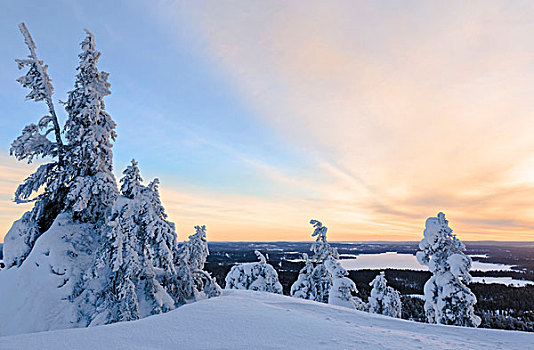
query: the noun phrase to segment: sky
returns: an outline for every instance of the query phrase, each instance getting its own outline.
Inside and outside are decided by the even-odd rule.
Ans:
[[[14,80],[22,74],[13,60],[29,54],[16,25],[24,20],[34,37],[40,58],[46,62],[55,90],[54,98],[61,122],[66,118],[60,103],[72,89],[84,27],[92,31],[101,52],[100,69],[109,72],[112,94],[106,98],[106,109],[117,123],[118,138],[114,144],[114,169],[117,179],[133,157],[138,161],[145,181],[160,177],[162,200],[181,241],[194,231],[193,225],[206,224],[210,240],[254,241],[311,240],[309,219],[318,219],[329,227],[329,240],[421,240],[425,219],[445,211],[452,227],[461,240],[534,240],[534,3],[530,1],[208,1],[48,1],[2,0],[0,8],[0,243],[14,221],[32,206],[12,203],[14,190],[40,163],[24,164],[9,156],[10,144],[26,124],[34,123],[47,111],[44,104],[23,100],[27,92]]]

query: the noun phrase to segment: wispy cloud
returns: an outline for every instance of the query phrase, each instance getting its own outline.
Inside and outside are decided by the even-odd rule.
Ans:
[[[132,16],[143,12],[145,28],[139,32],[136,19],[122,23],[107,12],[97,21],[105,34],[98,42],[121,46],[133,61],[125,63],[123,53],[105,52],[103,63],[109,64],[115,90],[108,107],[119,124],[119,138],[114,149],[119,168],[132,156],[139,159],[143,174],[161,177],[163,202],[183,239],[197,223],[208,224],[211,239],[309,239],[309,218],[321,219],[329,226],[331,239],[420,239],[425,218],[443,209],[462,239],[534,239],[534,213],[529,210],[534,193],[534,103],[534,35],[534,2],[384,1],[305,2],[246,2],[236,1],[154,2],[131,11]],[[24,209],[10,202],[16,187],[32,170],[28,166],[0,156],[0,237]],[[86,21],[75,14],[99,10],[88,3],[78,3],[70,10],[80,23]]]
[[[456,228],[470,238],[485,232],[511,239],[524,236],[534,222],[534,216],[528,213],[528,201],[534,188],[534,181],[525,182],[524,171],[534,171],[531,160],[534,141],[532,137],[533,117],[534,40],[530,34],[534,28],[529,18],[534,12],[533,4],[496,2],[489,4],[454,2],[439,3],[341,2],[328,3],[311,1],[302,6],[292,3],[240,3],[236,7],[224,3],[202,2],[189,5],[179,5],[162,15],[171,21],[186,14],[209,45],[208,49],[256,115],[284,135],[297,147],[303,147],[322,164],[321,175],[325,180],[316,189],[324,201],[340,212],[346,207],[345,220],[338,223],[356,238],[380,222],[391,226],[403,222],[398,232],[413,237],[420,231],[423,218],[444,209],[457,219]]]

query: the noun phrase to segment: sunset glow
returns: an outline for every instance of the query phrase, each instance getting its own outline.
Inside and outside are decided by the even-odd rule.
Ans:
[[[0,55],[0,152],[0,243],[12,224],[32,204],[18,205],[12,202],[14,190],[35,167],[9,157],[10,144],[24,126],[45,113],[44,107],[24,100],[26,91],[14,81],[20,74],[14,60],[27,54],[16,24],[24,20],[32,31],[41,57],[47,64],[56,90],[55,99],[63,100],[73,84],[78,48],[85,26],[95,34],[97,45],[102,52],[101,69],[110,73],[112,95],[106,98],[107,109],[117,123],[118,138],[114,145],[114,166],[117,179],[131,158],[137,159],[145,181],[160,177],[162,201],[182,240],[193,232],[193,225],[206,224],[209,240],[271,241],[276,240],[309,240],[312,229],[308,223],[313,217],[326,223],[331,241],[384,240],[420,240],[426,218],[444,210],[452,227],[462,240],[534,240],[534,2],[424,2],[358,1],[336,2],[307,1],[305,8],[292,2],[203,2],[132,2],[126,10],[117,5],[86,1],[49,5],[44,14],[36,5],[29,11],[22,1],[4,3],[0,24],[3,45]]]

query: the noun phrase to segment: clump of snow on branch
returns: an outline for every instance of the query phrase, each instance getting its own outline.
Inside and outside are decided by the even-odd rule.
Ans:
[[[437,216],[428,218],[425,224],[424,236],[419,245],[420,251],[417,252],[417,258],[420,263],[429,267],[429,271],[434,275],[427,282],[424,287],[425,301],[425,311],[428,322],[433,323],[462,326],[477,327],[482,320],[474,314],[474,305],[476,301],[476,297],[465,284],[472,280],[469,272],[472,263],[471,258],[464,254],[465,246],[452,232],[444,213],[440,212]]]
[[[260,261],[259,262],[238,264],[232,267],[225,279],[226,283],[226,289],[242,289],[275,293],[282,294],[282,286],[278,279],[278,275],[274,267],[267,263],[266,257],[258,251],[256,249],[255,253]]]

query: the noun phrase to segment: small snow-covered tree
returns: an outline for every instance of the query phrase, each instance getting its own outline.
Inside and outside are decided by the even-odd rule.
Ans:
[[[468,283],[472,280],[469,271],[472,263],[471,258],[464,254],[465,248],[449,226],[444,213],[440,212],[437,216],[428,218],[425,225],[424,236],[419,245],[420,251],[417,252],[417,258],[420,263],[427,266],[433,275],[425,285],[424,291],[425,295],[425,310],[428,322],[442,324],[473,327],[477,327],[481,321],[474,313],[475,296],[464,283]]]
[[[292,285],[291,290],[297,291],[303,288],[310,288],[310,290],[304,289],[296,294],[292,292],[292,296],[302,297],[306,294],[306,298],[324,303],[328,303],[328,292],[332,286],[333,278],[325,265],[325,261],[331,258],[338,259],[339,255],[336,248],[330,246],[326,238],[327,231],[327,227],[317,220],[311,220],[310,223],[315,227],[311,237],[316,237],[316,241],[312,245],[310,249],[313,253],[312,260],[315,266],[305,275],[301,273],[298,280]],[[307,282],[305,285],[301,285],[305,278]]]
[[[324,264],[333,278],[332,286],[328,294],[328,302],[329,304],[341,306],[353,309],[362,310],[362,311],[366,309],[365,305],[360,298],[352,295],[358,293],[355,283],[347,277],[348,273],[331,255],[325,260]]]
[[[115,129],[116,125],[105,109],[104,97],[110,94],[108,78],[109,74],[105,72],[100,72],[97,66],[101,53],[97,51],[93,34],[86,29],[87,36],[81,43],[82,51],[79,55],[80,61],[74,89],[69,92],[65,106],[68,116],[64,129],[68,146],[65,153],[66,171],[69,176],[69,192],[67,196],[67,207],[73,211],[74,218],[83,222],[95,223],[103,219],[106,212],[111,206],[118,194],[117,185],[112,170],[112,142],[116,137]]]
[[[290,291],[290,295],[296,297],[304,299],[310,299],[314,300],[315,296],[313,295],[314,291],[312,279],[311,277],[314,269],[314,265],[313,264],[306,253],[304,253],[303,256],[305,263],[304,267],[300,271],[297,279],[291,287]]]
[[[189,236],[189,240],[184,242],[178,249],[176,254],[177,260],[177,267],[179,283],[182,289],[182,293],[186,298],[196,300],[218,296],[222,293],[221,289],[213,277],[207,272],[203,270],[209,253],[208,245],[206,237],[206,228],[203,224],[202,226],[195,226],[196,233]]]
[[[88,312],[87,322],[94,325],[133,320],[150,315],[174,309],[176,303],[165,288],[165,282],[176,274],[172,252],[176,243],[176,236],[174,232],[174,226],[166,221],[157,199],[157,187],[143,186],[137,162],[133,159],[131,164],[124,170],[121,189],[122,195],[115,201],[103,232],[102,243],[96,257],[96,265],[89,278],[100,278],[102,284],[96,287],[95,313]]]
[[[265,256],[256,250],[255,253],[260,261],[253,263],[244,263],[233,266],[225,278],[226,284],[226,289],[240,289],[269,292],[273,293],[282,294],[282,287],[278,279],[278,275],[274,267],[267,263]]]
[[[383,299],[384,308],[383,310],[383,314],[388,316],[397,318],[401,318],[402,314],[402,307],[401,296],[399,292],[392,287],[388,286],[387,291]]]
[[[376,276],[370,284],[372,288],[369,299],[369,312],[373,313],[386,315],[392,317],[401,318],[401,308],[402,306],[399,292],[391,287],[387,286],[387,281],[383,271],[380,274]]]
[[[312,258],[315,262],[316,266],[312,274],[312,281],[314,289],[315,298],[314,300],[325,303],[328,303],[328,294],[333,282],[333,277],[326,266],[325,262],[330,259],[338,259],[339,255],[337,249],[333,247],[331,247],[326,238],[327,231],[327,227],[323,225],[320,221],[315,220],[311,220],[310,223],[315,228],[312,237],[316,237],[316,241],[311,245],[311,250],[314,254]]]
[[[138,285],[140,277],[145,278],[146,271],[141,271],[145,267],[139,241],[140,227],[136,221],[140,208],[137,201],[123,197],[119,197],[113,206],[110,218],[106,228],[101,248],[97,253],[97,270],[96,275],[105,279],[102,287],[97,287],[98,300],[96,306],[96,316],[90,311],[86,323],[101,324],[139,319]]]
[[[165,271],[169,275],[175,274],[174,265],[174,258],[173,253],[177,245],[177,237],[174,224],[167,220],[167,215],[161,202],[159,194],[159,179],[155,178],[146,188],[143,189],[141,197],[144,203],[144,211],[140,214],[141,226],[144,227],[144,238],[147,243],[147,255],[151,256],[156,267]]]
[[[189,236],[189,241],[184,242],[181,250],[182,258],[190,267],[194,269],[198,269],[202,270],[209,254],[208,244],[206,237],[206,228],[203,224],[203,226],[196,226],[194,227],[196,231],[195,234]]]
[[[87,324],[95,325],[132,320],[171,310],[185,303],[208,297],[218,296],[222,291],[210,274],[202,270],[209,252],[207,246],[205,226],[196,226],[197,232],[179,248],[173,222],[169,222],[160,198],[158,188],[159,181],[155,179],[147,186],[143,185],[137,162],[133,159],[131,164],[124,171],[121,180],[121,195],[114,204],[103,233],[94,268],[86,278],[90,290],[81,297],[80,318],[85,319]]]

